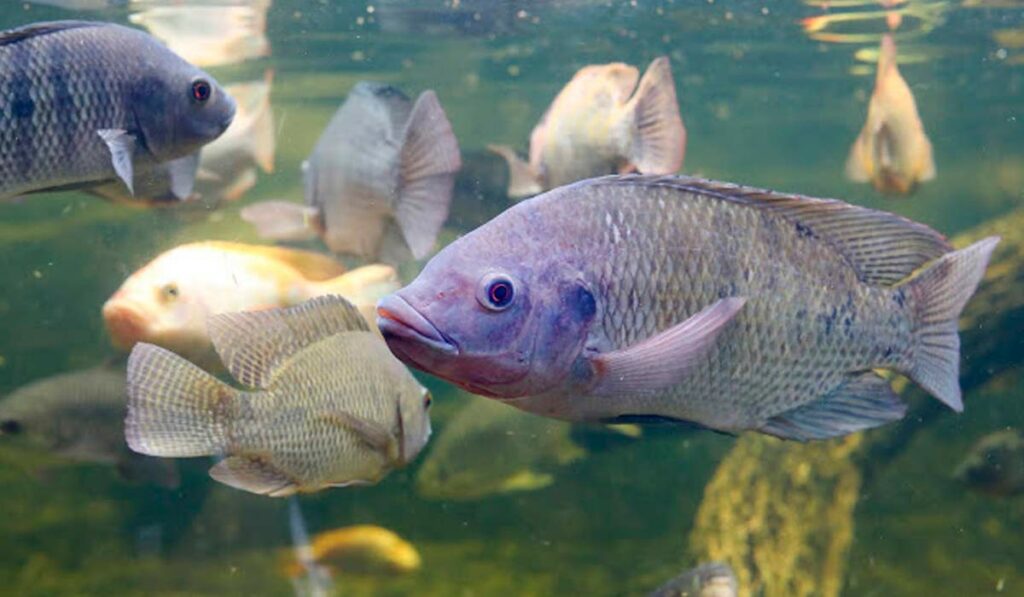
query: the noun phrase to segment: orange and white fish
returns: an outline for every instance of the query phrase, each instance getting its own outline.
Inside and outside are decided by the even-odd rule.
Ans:
[[[652,174],[674,174],[681,168],[685,153],[686,132],[680,115],[668,57],[654,59],[641,79],[637,67],[621,63],[586,66],[580,70],[558,95],[531,134],[528,164],[508,146],[492,145],[487,148],[506,159],[510,170],[508,194],[513,198],[529,196],[570,182],[605,174],[637,171]]]
[[[377,299],[399,287],[399,279],[393,267],[382,265],[369,265],[347,272],[343,266],[330,258],[316,253],[292,249],[216,241],[183,244],[165,252],[131,275],[104,304],[102,314],[114,345],[126,351],[140,341],[155,344],[176,352],[202,365],[219,363],[207,331],[207,318],[215,314],[292,306],[319,295],[340,294],[355,304],[370,322],[374,321],[374,307]]]
[[[846,164],[846,176],[854,182],[870,182],[881,193],[905,195],[912,193],[919,183],[932,180],[936,174],[931,144],[924,130],[912,92],[897,68],[895,43],[890,35],[885,35],[882,40],[877,68],[875,88],[869,104],[867,119],[861,132],[851,148]]]

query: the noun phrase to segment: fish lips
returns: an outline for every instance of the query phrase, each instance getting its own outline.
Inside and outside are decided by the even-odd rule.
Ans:
[[[398,356],[422,368],[412,353],[422,352],[423,347],[442,356],[456,356],[459,352],[458,347],[435,327],[432,323],[404,299],[396,294],[391,294],[380,300],[377,306],[377,325],[388,344]]]

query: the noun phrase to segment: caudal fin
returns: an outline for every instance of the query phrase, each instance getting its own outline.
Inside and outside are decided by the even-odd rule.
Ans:
[[[264,239],[273,240],[305,240],[315,238],[321,226],[319,212],[314,208],[284,201],[268,201],[252,204],[242,209],[240,213],[241,218],[255,227],[258,235]]]
[[[966,248],[943,255],[923,271],[895,290],[896,293],[909,292],[913,307],[914,344],[912,348],[912,362],[906,374],[925,390],[957,412],[961,412],[963,407],[959,378],[960,340],[958,334],[958,319],[964,307],[975,291],[984,274],[991,255],[1000,238],[988,237]]]
[[[218,454],[223,451],[227,442],[223,417],[230,414],[230,406],[240,393],[178,355],[154,345],[139,342],[134,348],[128,360],[127,376],[128,412],[125,423],[125,438],[130,448],[136,452],[153,456],[172,457],[188,457]]]
[[[395,217],[415,259],[423,259],[433,247],[438,233],[447,218],[454,184],[454,175],[462,167],[458,144],[448,120],[434,92],[428,90],[420,95],[412,109],[407,126],[405,139],[401,153],[399,198]]]
[[[544,190],[539,182],[539,178],[531,166],[518,155],[513,148],[506,145],[486,145],[487,150],[504,158],[509,168],[508,196],[514,199],[536,195]]]
[[[627,106],[632,109],[633,127],[630,153],[627,157],[642,174],[676,174],[683,165],[686,140],[686,131],[679,112],[675,87],[668,58],[663,56],[653,61],[641,79],[636,92]]]

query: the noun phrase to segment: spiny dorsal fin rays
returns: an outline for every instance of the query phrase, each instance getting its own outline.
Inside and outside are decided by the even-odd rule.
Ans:
[[[951,247],[943,236],[926,226],[896,215],[848,204],[832,199],[819,199],[684,176],[625,175],[604,177],[575,183],[579,185],[644,185],[669,188],[768,210],[799,226],[803,232],[827,242],[846,258],[864,283],[885,286],[892,285],[904,279],[920,267],[950,251]]]
[[[312,299],[295,307],[255,312],[230,313],[213,316],[208,321],[208,332],[218,354],[233,377],[246,386],[266,389],[285,361],[300,350],[323,339],[345,331],[369,331],[368,325],[356,307],[340,296],[328,295]]]

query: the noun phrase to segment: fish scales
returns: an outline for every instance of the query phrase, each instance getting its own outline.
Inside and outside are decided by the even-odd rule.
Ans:
[[[532,212],[530,226],[544,227],[548,221],[560,224],[561,256],[592,276],[601,295],[600,323],[612,350],[630,346],[688,318],[716,300],[730,296],[750,297],[732,325],[725,330],[701,368],[692,372],[684,386],[634,398],[645,412],[660,412],[702,421],[716,420],[724,428],[748,426],[822,396],[840,384],[847,372],[897,364],[898,354],[911,343],[910,304],[896,305],[889,289],[862,284],[846,259],[820,238],[808,234],[776,213],[721,196],[695,185],[684,192],[652,186],[637,194],[627,193],[625,188],[613,184],[587,186],[587,211],[553,196]]]
[[[111,38],[106,27],[82,27],[31,38],[0,47],[0,181],[3,194],[17,194],[34,189],[36,181],[49,179],[56,186],[74,183],[83,179],[97,180],[111,177],[110,153],[95,130],[109,128],[136,128],[127,103],[133,70],[108,67],[123,58],[122,40]]]

